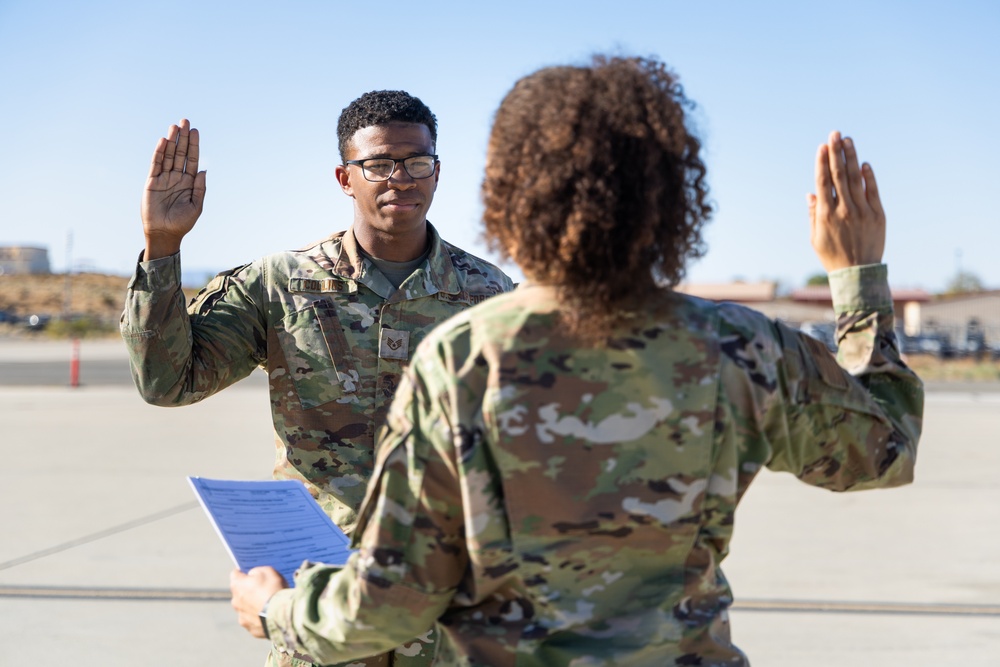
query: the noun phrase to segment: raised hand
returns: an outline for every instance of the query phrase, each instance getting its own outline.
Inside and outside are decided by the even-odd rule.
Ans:
[[[178,252],[182,238],[193,228],[202,211],[206,187],[206,172],[198,171],[199,149],[199,134],[197,129],[192,129],[188,120],[183,118],[179,124],[170,126],[167,137],[160,139],[153,155],[142,201],[141,212],[146,240],[145,261],[156,259]]]
[[[816,158],[815,174],[817,193],[808,195],[812,245],[827,272],[856,265],[880,263],[885,245],[886,219],[881,204],[873,170],[867,163],[859,167],[855,146],[850,138],[842,138],[839,132],[833,131],[827,143],[819,147]]]

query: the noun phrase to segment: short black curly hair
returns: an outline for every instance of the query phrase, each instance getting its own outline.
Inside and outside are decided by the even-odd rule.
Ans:
[[[358,130],[368,127],[396,122],[423,124],[428,127],[433,145],[437,144],[437,121],[435,116],[421,100],[403,91],[378,90],[366,92],[343,109],[339,118],[337,131],[339,152],[342,160],[346,160],[346,154],[350,141]]]
[[[687,259],[699,257],[705,252],[700,230],[711,214],[705,165],[699,156],[700,141],[689,128],[685,110],[695,107],[685,96],[676,76],[656,59],[595,56],[590,66],[547,67],[519,80],[498,107],[489,141],[486,171],[482,187],[485,239],[490,249],[517,263],[530,281],[557,286],[565,306],[561,314],[569,328],[585,338],[598,339],[627,314],[639,310],[654,292],[681,281]]]

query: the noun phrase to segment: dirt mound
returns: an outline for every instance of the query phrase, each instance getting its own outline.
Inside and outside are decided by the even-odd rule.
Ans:
[[[117,323],[123,308],[129,277],[94,273],[75,273],[70,275],[62,274],[0,275],[0,311],[5,311],[23,320],[32,315],[48,315],[56,319],[65,315],[86,316],[108,324]],[[186,290],[189,299],[197,290]]]

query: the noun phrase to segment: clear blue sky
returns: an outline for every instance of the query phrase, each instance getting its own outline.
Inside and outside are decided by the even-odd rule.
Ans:
[[[893,286],[940,290],[959,266],[1000,287],[1000,217],[994,194],[1000,191],[1000,5],[991,1],[772,2],[654,1],[348,3],[329,1],[153,3],[131,1],[0,0],[0,124],[5,132],[0,157],[0,243],[48,246],[54,271],[67,269],[67,235],[72,232],[72,266],[128,275],[142,246],[139,202],[151,152],[169,125],[187,116],[200,131],[209,184],[205,212],[181,251],[185,268],[216,272],[274,251],[295,248],[348,226],[353,209],[332,178],[337,160],[335,126],[340,109],[366,90],[403,88],[423,99],[439,117],[442,176],[430,217],[448,240],[490,258],[479,238],[479,190],[487,133],[495,106],[517,78],[545,65],[585,62],[595,52],[659,56],[678,72],[689,96],[700,105],[694,119],[704,140],[716,215],[706,230],[709,254],[688,269],[691,282],[774,279],[795,287],[821,268],[808,245],[805,193],[811,191],[814,149],[834,128],[856,138],[862,158],[874,164],[889,221],[887,261]]]

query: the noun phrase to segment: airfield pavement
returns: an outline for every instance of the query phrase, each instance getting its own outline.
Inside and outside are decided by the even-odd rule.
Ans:
[[[82,341],[79,388],[68,388],[70,343],[0,340],[0,446],[5,464],[0,472],[0,500],[3,504],[0,555],[0,665],[75,665],[84,667],[262,665],[267,646],[238,627],[228,601],[229,558],[186,484],[187,474],[238,479],[266,479],[272,466],[273,448],[265,378],[259,373],[196,406],[170,410],[145,405],[132,387],[121,341]],[[731,555],[723,565],[737,598],[731,614],[734,639],[757,667],[1000,665],[1000,386],[935,386],[929,391],[915,485],[893,490],[838,495],[807,487],[789,476],[762,472],[739,508]]]

